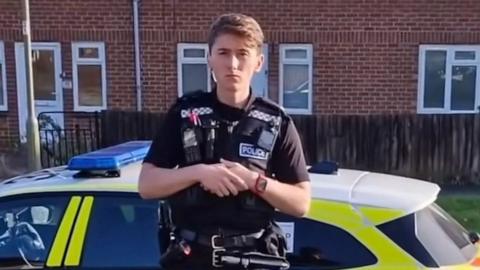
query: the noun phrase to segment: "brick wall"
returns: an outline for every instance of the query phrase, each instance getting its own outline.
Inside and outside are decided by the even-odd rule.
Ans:
[[[143,109],[153,111],[164,111],[177,96],[176,43],[181,42],[205,42],[207,28],[215,16],[227,12],[242,12],[256,17],[264,29],[269,45],[269,82],[270,96],[276,100],[278,95],[278,50],[281,43],[313,43],[314,62],[313,67],[313,111],[319,114],[340,114],[399,113],[416,111],[418,45],[427,43],[464,44],[480,44],[480,2],[476,0],[462,0],[454,2],[441,0],[413,0],[395,1],[373,0],[364,1],[350,0],[337,1],[275,0],[256,1],[252,0],[203,0],[141,0],[140,5],[140,14],[143,85]],[[106,48],[108,103],[109,108],[135,110],[135,84],[132,5],[130,0],[36,0],[31,2],[33,40],[58,42],[62,43],[62,67],[71,78],[71,41],[104,41]],[[5,42],[7,69],[9,112],[0,112],[0,149],[16,140],[18,127],[16,97],[14,43],[22,40],[20,29],[21,23],[20,0],[2,0],[0,4],[0,39]],[[72,110],[72,89],[64,89],[65,110]]]
[[[151,110],[162,110],[171,103],[176,96],[176,42],[205,42],[206,30],[215,16],[225,12],[242,12],[256,17],[265,31],[270,50],[269,77],[270,97],[276,100],[278,96],[278,44],[283,43],[312,43],[314,51],[313,84],[314,88],[313,109],[316,114],[367,114],[416,112],[417,100],[418,45],[428,43],[465,44],[480,44],[480,2],[473,0],[453,3],[444,1],[381,1],[377,0],[363,1],[284,1],[185,1],[142,1],[142,19],[144,43],[145,68],[148,74],[146,80],[154,83],[145,85],[146,96],[145,107]],[[154,49],[162,43],[167,46],[167,50],[160,52]],[[149,73],[155,69],[162,71]]]
[[[61,42],[62,67],[68,78],[72,78],[72,41],[105,41],[107,72],[107,101],[109,108],[122,108],[131,110],[135,108],[135,90],[132,6],[131,1],[121,0],[96,1],[92,0],[81,1],[75,0],[36,0],[30,2],[32,33],[32,42]],[[14,143],[18,141],[17,90],[16,82],[14,42],[22,42],[21,27],[21,2],[14,0],[2,0],[0,4],[0,41],[5,42],[5,54],[7,62],[7,73],[9,112],[0,112],[0,151],[12,147]],[[73,89],[63,89],[64,110],[73,110]]]

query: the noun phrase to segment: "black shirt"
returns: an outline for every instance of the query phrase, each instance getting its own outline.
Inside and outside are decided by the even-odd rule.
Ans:
[[[282,120],[282,124],[280,132],[272,152],[270,169],[273,176],[277,180],[286,183],[293,184],[304,181],[309,181],[308,173],[300,139],[297,131],[292,120],[289,116],[285,116]],[[169,109],[164,122],[153,141],[149,151],[144,160],[146,162],[162,168],[173,168],[180,164],[184,157],[181,132],[181,117],[175,105]],[[249,100],[243,109],[236,108],[222,103],[218,100],[215,91],[211,93],[212,107],[220,117],[228,121],[237,121],[244,117],[249,108],[255,99],[255,96],[250,92]],[[220,145],[227,145],[223,143]]]

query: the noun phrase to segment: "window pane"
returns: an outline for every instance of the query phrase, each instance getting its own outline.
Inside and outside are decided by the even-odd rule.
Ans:
[[[417,235],[420,240],[439,264],[439,266],[446,266],[466,263],[474,258],[477,250],[475,246],[469,241],[468,232],[455,221],[450,216],[434,204],[415,213]]]
[[[285,57],[288,59],[306,59],[307,57],[307,50],[301,49],[287,49],[285,53]]]
[[[276,213],[276,221],[281,222],[294,222],[294,236],[293,253],[287,253],[287,259],[291,264],[293,269],[347,269],[376,264],[378,259],[367,248],[348,232],[340,228],[327,224],[313,220],[296,218],[280,213]]]
[[[7,266],[9,261],[13,258],[19,258],[19,249],[23,252],[26,258],[30,262],[46,262],[48,253],[53,243],[57,231],[62,220],[63,215],[70,198],[65,196],[52,195],[50,192],[47,196],[24,197],[16,199],[11,197],[5,200],[0,201],[0,265]],[[12,237],[8,231],[16,231],[16,237]],[[9,222],[16,227],[9,229],[7,225]],[[34,241],[39,243],[40,239],[44,245],[35,244]],[[44,178],[49,176],[39,176],[39,178]]]
[[[476,66],[452,66],[452,86],[451,109],[454,110],[475,110],[475,99],[476,77],[476,73],[477,71]]]
[[[41,100],[52,101],[56,99],[55,92],[56,92],[55,81],[54,53],[52,50],[51,50],[33,50],[32,54],[34,89],[34,95],[36,100]]]
[[[0,105],[4,105],[4,101],[3,98],[5,97],[3,97],[5,89],[4,91],[3,86],[3,66],[1,62],[0,64]]]
[[[381,231],[398,245],[426,267],[438,267],[438,264],[430,254],[426,248],[419,240],[416,233],[415,218],[414,214],[411,214],[377,226],[380,231]]]
[[[102,84],[101,65],[78,65],[78,84],[79,106],[103,106],[102,97]]]
[[[308,65],[284,65],[283,82],[283,87],[284,91],[283,96],[283,105],[285,108],[306,109],[308,108],[308,92],[310,88],[309,82]]]
[[[425,68],[425,74],[424,97],[424,108],[444,108],[445,87],[446,55],[446,51],[426,51]]]
[[[208,77],[207,64],[182,64],[182,77],[183,94],[198,90],[207,91],[208,86],[208,80],[207,82]]]
[[[103,197],[97,196],[93,204],[91,216],[89,221],[82,260],[82,267],[101,269],[107,268],[111,269],[115,268],[130,269],[137,268],[158,267],[160,256],[160,252],[158,218],[158,201],[151,201],[143,200],[138,197]]]
[[[204,58],[205,56],[205,50],[203,49],[184,49],[184,57],[199,58]]]
[[[456,51],[455,54],[455,60],[475,60],[475,51]]]
[[[99,58],[99,52],[98,48],[79,48],[79,58]]]

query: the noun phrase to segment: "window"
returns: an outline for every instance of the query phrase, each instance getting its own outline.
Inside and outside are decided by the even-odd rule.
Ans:
[[[417,237],[430,252],[440,266],[443,266],[468,263],[470,261],[474,258],[477,252],[476,246],[471,243],[468,232],[442,209],[438,206],[434,204],[416,213],[415,214]]]
[[[29,196],[7,197],[0,201],[0,265],[5,266],[14,266],[24,262],[23,255],[28,262],[34,265],[42,265],[47,259],[48,253],[53,243],[56,233],[59,228],[63,214],[70,200],[69,196],[48,193],[48,196],[27,195]],[[14,237],[11,233],[13,231],[17,232]],[[38,244],[32,244],[34,240]],[[22,256],[19,251],[23,252]]]
[[[287,259],[291,264],[293,269],[340,269],[353,268],[377,264],[377,258],[362,244],[353,236],[348,232],[340,228],[324,223],[315,220],[294,218],[277,212],[276,222],[294,222],[294,236],[293,253],[287,253]]]
[[[473,46],[447,45],[443,46],[437,45],[420,45],[419,54],[418,106],[417,111],[420,113],[471,113],[478,112],[480,101],[479,71],[480,61],[480,46]]]
[[[50,49],[48,50],[33,50],[32,55],[32,64],[33,80],[33,84],[35,103],[39,105],[47,105],[52,103],[55,104],[57,99],[56,91],[55,91],[57,83],[55,69],[55,51]]]
[[[83,111],[95,111],[107,109],[106,82],[106,73],[105,54],[104,43],[94,42],[77,42],[72,44],[72,61],[73,65],[72,70],[73,76],[74,110]]]
[[[308,44],[285,44],[280,46],[280,67],[279,86],[280,84],[279,99],[280,103],[289,113],[306,114],[310,114],[312,111],[312,93],[313,89],[312,82],[312,45]]]
[[[418,239],[416,235],[415,228],[415,219],[414,214],[412,214],[377,226],[380,231],[381,231],[392,240],[400,247],[407,252],[426,267],[438,267],[438,265],[426,249]]]
[[[198,90],[206,91],[210,91],[211,85],[211,78],[210,80],[211,73],[207,63],[208,49],[208,44],[189,44],[181,43],[177,45],[178,81],[178,95],[181,96],[187,93]]]
[[[8,109],[7,104],[6,79],[5,57],[4,50],[4,46],[3,42],[0,42],[0,111],[5,111]]]
[[[477,251],[475,246],[470,242],[468,232],[436,204],[433,204],[413,214],[379,225],[378,228],[398,245],[415,258],[426,267],[434,267],[463,264],[473,259]]]
[[[82,259],[82,267],[99,269],[108,268],[157,268],[160,260],[160,250],[158,226],[158,209],[159,205],[158,201],[150,201],[144,200],[137,196],[111,196],[104,195],[95,197],[89,222]]]

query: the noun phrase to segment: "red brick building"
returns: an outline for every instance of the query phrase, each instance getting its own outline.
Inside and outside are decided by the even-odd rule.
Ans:
[[[258,19],[266,34],[264,50],[267,60],[263,71],[257,75],[253,86],[257,93],[278,101],[291,113],[322,114],[447,113],[476,113],[480,104],[480,2],[476,0],[445,1],[441,0],[368,1],[346,0],[338,1],[316,0],[215,1],[211,0],[30,0],[32,31],[36,107],[38,111],[87,111],[109,109],[164,111],[179,94],[197,88],[208,89],[212,83],[206,63],[206,32],[214,17],[225,12],[239,12],[251,15]],[[23,128],[26,109],[22,43],[21,0],[1,0],[0,5],[0,149],[4,149],[18,142],[19,134],[24,134]],[[135,50],[135,32],[138,28],[139,49]],[[134,12],[138,4],[138,24],[135,28]],[[140,72],[136,73],[136,51],[139,56]]]

